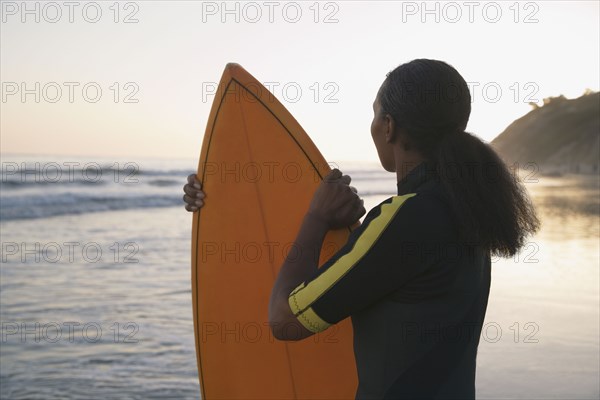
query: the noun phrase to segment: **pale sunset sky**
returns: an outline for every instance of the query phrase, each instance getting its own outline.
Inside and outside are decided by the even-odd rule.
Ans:
[[[329,160],[378,160],[369,132],[374,97],[388,70],[416,58],[442,59],[454,66],[471,86],[473,101],[471,118],[467,130],[489,141],[532,108],[527,104],[551,96],[579,97],[586,89],[599,90],[599,1],[408,2],[404,1],[265,2],[155,1],[40,2],[2,1],[0,54],[2,88],[0,145],[2,154],[21,154],[133,157],[193,158],[198,156],[213,96],[211,92],[227,62],[237,62],[273,90],[276,97],[289,109]]]

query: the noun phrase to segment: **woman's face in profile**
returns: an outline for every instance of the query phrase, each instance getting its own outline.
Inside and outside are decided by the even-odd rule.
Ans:
[[[395,172],[395,163],[392,143],[388,142],[388,138],[390,134],[389,130],[393,128],[391,117],[383,111],[379,100],[379,96],[377,96],[373,104],[373,110],[374,114],[371,126],[371,133],[373,141],[377,150],[381,165],[387,172]]]

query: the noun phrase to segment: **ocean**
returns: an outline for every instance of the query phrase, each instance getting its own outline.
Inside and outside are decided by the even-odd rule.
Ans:
[[[198,160],[120,159],[24,156],[2,156],[2,174],[0,198],[1,264],[0,273],[0,398],[5,399],[76,399],[81,398],[138,399],[166,398],[198,399],[200,391],[197,374],[191,303],[190,262],[191,214],[183,209],[182,188],[188,174],[194,172]],[[600,395],[600,304],[600,193],[598,176],[570,175],[555,177],[529,175],[527,185],[542,220],[542,230],[528,242],[520,254],[510,259],[494,259],[490,299],[478,354],[477,393],[479,399],[597,399]],[[377,163],[337,162],[338,168],[351,176],[368,209],[396,192],[395,176],[382,170]]]

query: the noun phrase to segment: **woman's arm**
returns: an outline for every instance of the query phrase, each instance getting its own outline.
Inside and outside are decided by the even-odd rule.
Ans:
[[[293,257],[289,254],[281,268],[272,290],[269,308],[269,319],[271,328],[275,337],[281,340],[297,340],[305,338],[313,334],[298,322],[297,318],[293,314],[288,303],[288,297],[292,290],[303,281],[307,280],[317,271],[320,252],[325,235],[329,229],[326,223],[313,214],[307,213],[303,220],[300,230],[292,247]]]
[[[331,229],[335,229],[350,226],[366,213],[363,202],[357,195],[355,189],[349,186],[350,177],[344,175],[336,169],[326,176],[316,192],[290,252],[280,270],[272,291],[269,307],[269,322],[274,336],[281,340],[299,340],[314,334],[303,326],[293,314],[288,303],[288,298],[292,290],[317,272],[320,252],[326,233]]]

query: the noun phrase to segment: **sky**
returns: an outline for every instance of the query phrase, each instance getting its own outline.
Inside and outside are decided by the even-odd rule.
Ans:
[[[0,76],[2,87],[0,110],[0,150],[2,154],[63,155],[119,157],[198,158],[215,86],[227,62],[237,62],[266,85],[298,120],[328,160],[378,160],[369,132],[374,97],[387,72],[415,58],[443,59],[459,71],[471,87],[472,111],[467,130],[489,142],[511,123],[531,110],[530,102],[542,103],[543,98],[562,94],[569,98],[579,97],[586,89],[599,90],[600,9],[598,1],[459,1],[455,2],[367,1],[299,2],[125,1],[39,2],[1,1]]]

